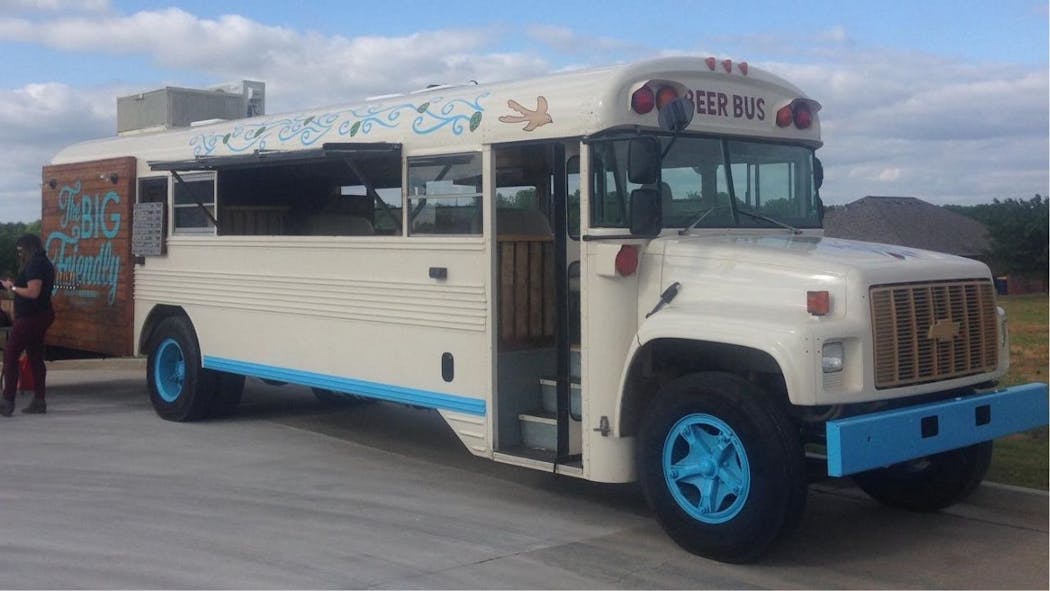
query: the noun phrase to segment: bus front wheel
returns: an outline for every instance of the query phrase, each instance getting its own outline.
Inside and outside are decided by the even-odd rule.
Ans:
[[[189,320],[180,316],[164,318],[153,334],[147,362],[147,379],[151,402],[158,415],[167,420],[183,422],[200,420],[210,412],[210,401],[215,385],[215,374],[204,369],[201,365],[201,359],[197,338]]]
[[[751,383],[729,374],[710,372],[684,376],[666,385],[650,407],[641,427],[639,454],[639,465],[642,488],[663,529],[682,547],[695,554],[726,562],[748,562],[757,559],[777,538],[797,525],[804,506],[807,492],[804,457],[797,430],[769,396]]]

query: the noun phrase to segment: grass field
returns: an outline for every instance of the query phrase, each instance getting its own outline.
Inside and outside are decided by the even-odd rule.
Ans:
[[[998,298],[999,305],[1006,309],[1009,320],[1011,368],[1001,383],[1005,386],[1021,384],[1035,381],[1048,382],[1047,373],[1050,362],[1050,346],[1048,342],[1048,318],[1050,311],[1048,295],[1044,293],[1019,296],[1007,296]],[[1019,486],[1048,490],[1048,478],[1050,474],[1050,438],[1045,427],[1036,430],[1003,438],[996,441],[992,463],[987,480]]]

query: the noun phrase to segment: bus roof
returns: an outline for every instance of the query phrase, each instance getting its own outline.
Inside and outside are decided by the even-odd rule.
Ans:
[[[820,106],[787,81],[744,63],[689,57],[669,57],[613,66],[563,72],[541,77],[488,84],[445,86],[370,99],[350,105],[220,122],[202,126],[122,136],[74,144],[60,151],[51,162],[57,164],[124,156],[148,160],[174,160],[264,152],[316,149],[329,142],[381,142],[402,144],[407,154],[474,150],[484,144],[568,137],[584,137],[619,129],[659,129],[657,109],[632,108],[632,95],[645,85],[656,95],[663,90],[692,99],[697,110],[687,131],[792,141],[820,147],[819,121],[816,114]],[[811,106],[812,124],[806,129],[777,125],[777,111],[800,100]]]

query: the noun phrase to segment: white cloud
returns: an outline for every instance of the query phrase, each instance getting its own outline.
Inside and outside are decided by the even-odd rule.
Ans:
[[[826,167],[823,195],[828,203],[845,203],[867,195],[912,195],[936,203],[986,203],[993,198],[1023,197],[1050,192],[1050,143],[1048,139],[1050,91],[1050,76],[1045,69],[1027,69],[1013,65],[967,62],[914,53],[844,50],[819,65],[782,62],[760,64],[792,81],[825,106],[820,113],[825,146],[819,153]]]
[[[850,43],[852,42],[844,26],[838,25],[819,34],[817,37],[823,41],[839,44]]]
[[[111,6],[110,0],[1,0],[0,5],[0,14],[9,13],[50,12],[101,12],[109,10]]]
[[[98,11],[89,18],[63,10],[35,20],[0,15],[0,40],[17,41],[90,56],[129,56],[214,82],[246,78],[266,81],[270,113],[357,100],[362,97],[468,80],[493,81],[541,74],[557,68],[532,51],[502,51],[522,37],[581,66],[617,61],[624,55],[712,55],[735,58],[735,49],[748,45],[747,52],[782,56],[776,61],[748,61],[790,80],[824,105],[821,115],[825,146],[819,153],[826,166],[824,193],[827,203],[845,203],[869,194],[913,195],[937,203],[971,203],[1050,192],[1048,113],[1050,77],[1045,69],[1006,64],[970,63],[919,53],[879,51],[857,47],[844,26],[791,38],[772,35],[711,39],[721,50],[638,48],[625,41],[580,33],[581,29],[537,25],[522,31],[506,27],[426,31],[397,37],[325,35],[265,24],[235,14],[206,19],[175,8],[122,15],[110,11],[109,3],[85,1],[63,6]],[[59,147],[86,138],[113,135],[116,96],[181,82],[158,80],[147,88],[78,89],[59,84],[38,84],[0,91],[0,141],[20,148],[0,165],[0,220],[35,219],[39,213],[39,169]]]
[[[598,55],[631,51],[637,54],[642,47],[639,43],[626,41],[616,38],[583,34],[569,27],[553,25],[532,25],[525,28],[526,36],[557,51],[571,55]]]
[[[40,218],[40,193],[41,169],[61,147],[72,142],[111,135],[115,132],[115,95],[127,90],[110,88],[86,91],[55,83],[29,85],[15,90],[0,90],[0,145],[7,147],[0,162],[0,222],[31,221]]]

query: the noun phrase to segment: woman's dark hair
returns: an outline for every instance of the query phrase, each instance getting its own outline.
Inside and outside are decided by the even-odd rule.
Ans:
[[[21,262],[23,266],[29,261],[31,257],[37,253],[44,252],[44,247],[39,237],[34,234],[23,234],[15,243],[16,248],[20,250]]]

